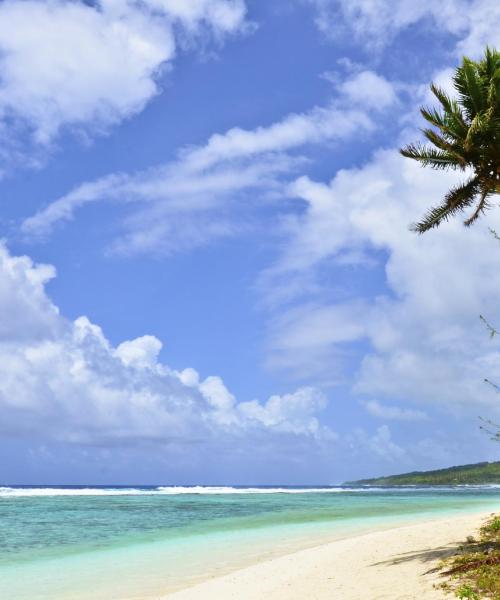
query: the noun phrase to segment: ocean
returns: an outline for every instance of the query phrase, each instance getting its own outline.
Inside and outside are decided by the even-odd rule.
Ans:
[[[16,600],[146,600],[263,559],[351,535],[408,522],[483,510],[500,511],[500,488],[491,486],[440,488],[360,488],[338,487],[299,488],[293,487],[0,487],[0,599]]]

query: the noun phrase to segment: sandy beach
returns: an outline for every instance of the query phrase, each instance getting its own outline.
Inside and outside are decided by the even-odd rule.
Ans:
[[[332,542],[253,565],[166,596],[164,600],[328,600],[336,599],[351,600],[441,599],[452,597],[433,587],[441,578],[432,572],[441,558],[450,554],[468,535],[475,534],[480,525],[491,513],[482,512],[469,515],[428,521],[370,533]]]

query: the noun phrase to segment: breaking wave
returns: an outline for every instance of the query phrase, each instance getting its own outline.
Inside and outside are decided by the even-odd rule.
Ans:
[[[0,487],[0,497],[81,496],[111,496],[158,495],[183,495],[190,494],[205,495],[238,494],[275,494],[336,493],[358,491],[367,491],[367,489],[353,489],[338,487],[298,488],[276,487],[242,487],[220,486],[160,486],[151,488],[132,487],[128,488],[98,487],[84,487],[80,488],[70,487]]]
[[[147,487],[23,487],[11,486],[0,487],[0,498],[23,497],[88,496],[160,496],[195,495],[290,494],[302,494],[321,493],[328,494],[343,493],[392,492],[396,493],[413,492],[445,491],[498,489],[500,486],[493,484],[487,485],[428,486],[373,487],[345,487],[341,486],[321,487],[244,487],[222,486],[169,486]]]

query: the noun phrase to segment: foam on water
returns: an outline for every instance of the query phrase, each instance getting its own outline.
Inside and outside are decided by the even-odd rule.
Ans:
[[[195,494],[196,495],[277,494],[310,494],[363,493],[372,492],[397,493],[403,491],[412,492],[422,492],[429,491],[430,487],[415,486],[385,487],[349,487],[342,486],[320,487],[243,487],[221,486],[162,486],[146,488],[133,487],[20,487],[0,486],[0,498],[25,497],[88,496],[152,496],[165,495],[170,496]],[[500,486],[495,484],[486,485],[465,485],[433,487],[437,490],[472,489],[498,489]]]
[[[341,487],[304,488],[290,488],[278,487],[274,488],[254,487],[248,487],[212,486],[189,486],[185,487],[179,486],[159,486],[158,491],[163,494],[173,495],[182,494],[206,494],[210,495],[217,494],[274,494],[281,493],[292,494],[315,493],[339,493],[347,491],[354,491]]]
[[[160,486],[155,488],[62,488],[49,487],[45,488],[0,487],[0,497],[82,496],[123,496],[146,495],[184,495],[188,494],[207,495],[236,494],[278,494],[331,493],[336,493],[360,491],[367,492],[369,488],[359,489],[338,487],[318,488],[286,488],[282,487],[270,488],[218,486]]]
[[[158,490],[144,490],[137,488],[46,488],[0,487],[0,497],[41,497],[45,496],[49,497],[62,496],[116,496],[147,495],[159,494]]]

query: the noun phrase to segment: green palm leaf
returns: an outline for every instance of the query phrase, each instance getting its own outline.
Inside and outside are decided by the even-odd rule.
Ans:
[[[500,193],[500,53],[495,49],[487,48],[482,60],[477,62],[465,57],[452,78],[457,97],[453,97],[438,86],[431,84],[431,89],[441,108],[421,108],[421,115],[430,126],[422,131],[429,144],[413,143],[399,150],[403,156],[418,161],[422,166],[445,170],[452,169],[472,172],[469,180],[452,188],[446,195],[441,204],[430,209],[420,222],[411,227],[421,234],[474,205],[473,213],[464,221],[468,227],[477,220],[491,204],[491,196]]]
[[[456,156],[452,153],[419,144],[412,144],[400,150],[401,154],[406,157],[419,161],[424,166],[429,166],[435,169],[462,169],[461,163]]]
[[[421,221],[410,226],[411,230],[422,234],[432,228],[436,227],[457,213],[472,205],[479,188],[478,178],[474,177],[463,184],[457,185],[447,193],[442,204],[436,207],[431,208]]]

